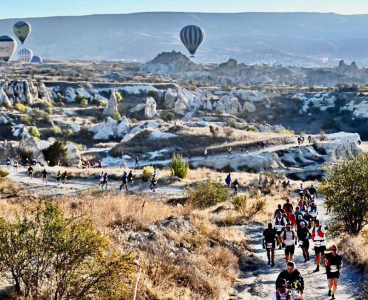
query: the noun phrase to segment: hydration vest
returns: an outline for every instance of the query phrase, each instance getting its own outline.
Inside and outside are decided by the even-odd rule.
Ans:
[[[321,229],[321,226],[320,226],[317,231],[319,237],[323,238],[324,236],[324,234]],[[314,240],[316,235],[315,232],[315,227],[314,225],[312,232],[312,239]]]

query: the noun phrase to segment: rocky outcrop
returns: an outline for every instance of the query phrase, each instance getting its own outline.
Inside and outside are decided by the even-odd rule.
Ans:
[[[32,104],[33,102],[33,97],[30,91],[30,84],[26,81],[13,81],[8,84],[6,82],[4,85],[4,90],[12,104],[18,103],[28,104]]]
[[[238,98],[225,95],[226,96],[222,96],[218,102],[216,104],[216,110],[221,112],[224,113],[235,114],[239,113],[242,109],[242,108],[239,102]]]
[[[110,99],[103,111],[104,116],[113,117],[116,112],[118,112],[118,102],[116,96],[114,92],[112,92],[110,98]]]
[[[9,99],[5,91],[4,90],[7,86],[6,82],[2,81],[1,83],[0,81],[0,105],[2,105],[6,107],[10,107],[12,104],[12,103]]]
[[[164,104],[165,108],[170,109],[174,108],[175,103],[177,96],[178,96],[176,92],[169,88],[166,93],[165,96],[164,100]]]
[[[156,101],[152,97],[148,97],[146,100],[144,111],[144,116],[147,118],[153,118],[157,116],[158,114],[156,109],[157,107]]]
[[[68,166],[80,166],[81,162],[81,157],[80,153],[78,149],[74,144],[71,143],[67,145],[67,155],[66,157]]]
[[[11,143],[10,143],[5,140],[0,145],[0,157],[1,157],[3,161],[8,157],[15,157],[15,150]]]
[[[106,140],[110,139],[111,136],[115,137],[117,134],[118,122],[114,120],[110,117],[107,117],[104,122],[95,125],[88,129],[95,134],[93,138],[93,139],[98,140]]]
[[[52,102],[53,100],[53,98],[51,90],[46,87],[44,83],[40,81],[40,82],[37,83],[37,88],[36,88],[38,92],[38,98],[48,102]]]
[[[130,129],[131,125],[128,119],[124,116],[123,116],[121,121],[117,128],[117,134],[120,138],[121,137],[128,133]]]
[[[19,144],[19,151],[25,153],[30,154],[32,158],[45,165],[46,165],[46,162],[43,154],[37,143],[36,139],[28,134],[24,132],[22,135],[22,138]]]

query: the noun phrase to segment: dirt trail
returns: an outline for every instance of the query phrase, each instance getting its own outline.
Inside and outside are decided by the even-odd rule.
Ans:
[[[286,267],[284,257],[284,250],[276,250],[275,255],[275,267],[271,267],[267,265],[267,260],[266,251],[262,249],[262,235],[264,228],[253,224],[252,225],[244,226],[237,228],[246,234],[252,249],[255,259],[259,263],[248,267],[242,271],[239,277],[235,288],[238,292],[239,299],[254,300],[267,299],[271,299],[272,295],[275,290],[275,282],[279,273]],[[327,295],[328,290],[326,272],[322,265],[320,273],[313,273],[315,266],[315,257],[313,249],[313,244],[312,240],[310,249],[311,259],[308,263],[304,263],[304,259],[300,248],[296,248],[295,256],[294,260],[305,281],[305,290],[304,299],[331,299]],[[359,287],[357,283],[362,275],[345,261],[339,283],[336,299],[355,299],[354,294],[359,291]],[[323,199],[317,199],[319,214],[318,218],[323,221],[324,224],[328,223],[329,218],[325,210]],[[327,238],[328,246],[333,241]]]

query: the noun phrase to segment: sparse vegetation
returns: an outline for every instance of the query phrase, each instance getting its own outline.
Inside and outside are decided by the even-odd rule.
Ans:
[[[18,111],[22,113],[26,113],[29,108],[29,107],[21,103],[16,103],[15,107]]]
[[[4,178],[8,176],[10,174],[6,171],[4,171],[0,166],[0,178]]]
[[[170,164],[171,176],[176,176],[183,179],[187,178],[189,170],[189,164],[179,153],[178,155],[174,154],[172,158],[172,160]]]
[[[209,179],[203,182],[198,182],[195,188],[188,188],[187,190],[189,201],[195,208],[204,209],[222,202],[227,200],[229,196],[229,189],[222,184],[213,181]]]
[[[112,117],[112,119],[117,120],[115,121],[120,121],[122,117],[121,116],[119,112],[115,112]]]
[[[30,135],[36,138],[39,138],[41,134],[40,134],[39,130],[35,127],[34,126],[30,126],[28,131],[29,135]]]
[[[115,95],[118,102],[121,102],[123,99],[122,95],[118,92],[116,90]]]
[[[142,179],[142,180],[146,182],[149,181],[149,180],[152,175],[154,171],[154,167],[150,166],[147,166],[143,168]]]
[[[54,166],[60,161],[61,165],[62,164],[66,161],[67,150],[64,143],[60,141],[56,141],[46,149],[42,150],[43,153],[46,161],[47,161],[50,166]]]
[[[248,202],[249,198],[248,194],[242,195],[237,196],[233,198],[232,202],[234,206],[235,210],[237,210],[241,215],[243,217],[248,221],[252,220],[257,214],[265,212],[266,203],[265,199],[262,196],[260,192],[257,192],[255,202],[251,205],[249,207]]]

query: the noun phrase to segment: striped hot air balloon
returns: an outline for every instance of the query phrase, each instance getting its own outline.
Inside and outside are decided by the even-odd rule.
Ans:
[[[180,34],[180,38],[185,47],[186,47],[192,56],[193,58],[196,51],[204,39],[205,35],[205,33],[203,29],[195,25],[188,25],[181,30]]]
[[[43,61],[42,57],[36,55],[35,54],[32,58],[31,62],[34,63],[42,63]]]
[[[33,54],[32,50],[28,49],[24,48],[26,49],[21,49],[18,53],[18,57],[19,61],[28,62],[30,62],[33,56]]]
[[[30,23],[24,21],[20,21],[16,23],[13,28],[14,33],[18,38],[21,42],[23,44],[24,42],[30,34],[32,29]]]
[[[0,39],[0,60],[2,60],[6,62],[9,61],[10,57],[13,55],[16,50],[17,46],[17,42],[16,41],[13,37],[9,36],[1,36]]]

